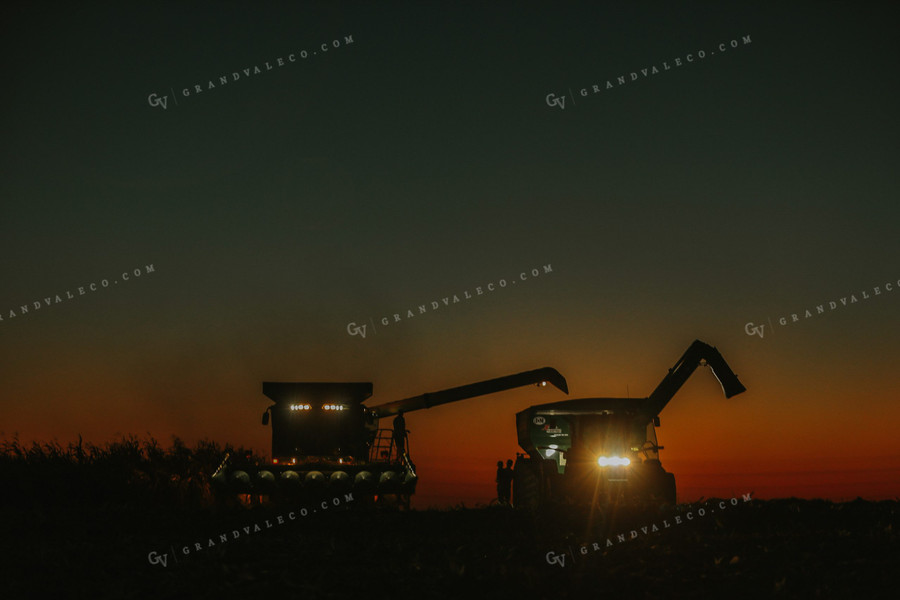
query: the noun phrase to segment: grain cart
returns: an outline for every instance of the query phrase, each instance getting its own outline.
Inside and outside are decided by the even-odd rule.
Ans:
[[[516,414],[518,444],[527,454],[518,454],[514,470],[514,503],[517,507],[536,508],[549,502],[604,503],[623,500],[639,504],[660,502],[674,505],[676,501],[675,477],[661,466],[655,428],[660,425],[659,414],[699,365],[709,366],[721,385],[727,399],[746,390],[716,348],[696,339],[648,398],[585,398],[533,406]]]
[[[262,425],[267,425],[271,414],[272,428],[272,464],[258,465],[237,461],[230,465],[225,461],[212,477],[218,488],[228,493],[309,498],[353,492],[355,498],[372,499],[391,497],[408,507],[410,495],[414,493],[418,476],[410,456],[404,414],[410,412],[530,384],[545,385],[549,383],[568,394],[566,380],[554,369],[547,367],[539,369],[412,397],[371,407],[362,404],[373,394],[373,383],[263,382],[263,394],[275,403],[263,413]],[[391,428],[379,428],[380,418],[395,416]]]

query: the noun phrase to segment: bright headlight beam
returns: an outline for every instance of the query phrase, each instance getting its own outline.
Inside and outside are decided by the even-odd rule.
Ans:
[[[602,456],[597,458],[598,465],[602,467],[609,466],[626,466],[630,464],[630,459],[623,457],[608,457]]]

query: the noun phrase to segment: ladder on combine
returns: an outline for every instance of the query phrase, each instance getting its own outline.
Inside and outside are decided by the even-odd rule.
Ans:
[[[394,441],[392,429],[378,429],[375,440],[370,448],[369,455],[369,462],[384,463],[402,463],[408,467],[412,464],[406,451],[402,452],[397,446]],[[405,442],[408,450],[409,443],[407,435]]]
[[[408,455],[408,452],[402,452],[393,439],[393,429],[378,429],[375,439],[370,449],[369,458],[369,462],[392,464],[392,465],[401,464],[406,472],[415,476],[415,468]],[[396,495],[396,502],[407,510],[410,508],[410,495],[402,493]],[[404,441],[408,451],[408,436]],[[377,495],[375,500],[380,501]]]

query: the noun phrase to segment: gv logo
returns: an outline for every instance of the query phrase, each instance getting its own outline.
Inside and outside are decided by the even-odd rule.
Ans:
[[[352,336],[357,335],[361,335],[364,339],[366,336],[366,331],[367,325],[359,326],[356,325],[354,321],[348,324],[347,329],[348,334]]]
[[[167,96],[164,96],[161,98],[156,95],[156,93],[152,93],[148,98],[148,101],[151,107],[156,107],[161,105],[164,110],[167,108]]]
[[[565,562],[566,554],[554,554],[552,550],[546,554],[545,558],[550,565],[558,564],[561,568],[565,566]]]
[[[159,555],[155,551],[151,551],[148,556],[149,563],[153,565],[158,564],[162,564],[165,568],[167,565],[167,554]]]
[[[554,93],[550,93],[545,98],[547,105],[551,107],[557,106],[564,110],[565,106],[564,105],[566,100],[565,96],[561,97],[556,97]]]
[[[748,322],[745,326],[745,332],[749,335],[759,335],[760,339],[764,337],[764,325],[754,326],[752,322]]]

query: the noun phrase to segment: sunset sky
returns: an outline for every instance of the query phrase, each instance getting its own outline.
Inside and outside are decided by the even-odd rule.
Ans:
[[[892,498],[900,495],[900,382],[900,237],[898,18],[892,8],[848,3],[646,4],[624,7],[546,3],[192,3],[3,5],[2,177],[0,181],[0,431],[6,439],[104,442],[128,433],[248,445],[268,454],[271,429],[262,427],[262,381],[372,381],[371,405],[548,365],[565,375],[572,397],[648,395],[695,338],[717,347],[749,391],[726,401],[711,373],[700,368],[661,415],[662,462],[677,478],[680,501],[754,491],[757,497]],[[527,387],[407,415],[411,450],[421,476],[415,506],[489,502],[497,460],[516,457],[515,413],[528,406],[568,398],[556,389]],[[349,323],[368,324],[366,337],[348,334]],[[763,337],[747,334],[747,323],[764,324]],[[549,94],[566,97],[565,108],[547,105]],[[165,109],[147,100],[167,95]]]

